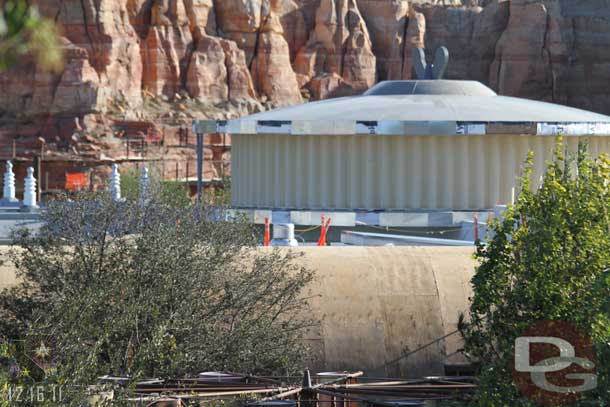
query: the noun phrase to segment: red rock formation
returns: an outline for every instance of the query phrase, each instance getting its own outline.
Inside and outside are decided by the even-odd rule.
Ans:
[[[256,97],[251,77],[245,62],[245,53],[238,48],[235,42],[205,35],[197,43],[197,48],[192,54],[189,65],[186,82],[186,88],[192,97],[205,101],[220,102],[229,100],[236,101],[251,99]]]
[[[299,49],[307,43],[310,29],[307,25],[304,13],[301,7],[292,0],[270,0],[271,11],[280,18],[284,37],[289,46],[290,56],[290,60],[293,61]]]
[[[246,64],[245,52],[239,48],[235,42],[225,40],[221,42],[225,56],[225,63],[228,73],[227,83],[229,93],[227,98],[231,101],[243,101],[256,98],[257,97],[249,70]]]
[[[330,91],[324,96],[360,93],[374,84],[376,79],[376,59],[372,50],[372,45],[367,27],[355,0],[321,0],[316,16],[316,25],[305,47],[300,50],[295,61],[295,70],[298,76],[300,85],[306,87],[314,79],[318,82],[325,77],[338,75],[342,80],[328,81],[324,88]],[[317,93],[318,86],[308,86],[315,98],[322,98],[321,94]],[[337,84],[337,89],[328,89],[329,84]]]
[[[472,50],[477,49],[480,45],[473,42],[473,32],[477,21],[479,20],[482,9],[478,7],[464,8],[456,8],[434,7],[426,4],[421,11],[425,15],[426,23],[426,49],[429,60],[433,58],[434,53],[439,46],[446,46],[450,51],[450,62],[445,77],[450,78],[464,78],[469,77],[469,67],[472,55]]]
[[[409,2],[405,0],[382,1],[376,0],[358,0],[358,5],[367,24],[378,63],[379,73],[379,80],[392,79],[402,79],[402,75],[404,58],[404,39],[407,28],[407,23],[409,15]]]
[[[218,34],[223,37],[230,39],[236,42],[240,48],[245,51],[247,63],[250,64],[255,53],[257,45],[258,35],[263,19],[263,0],[214,0],[214,4],[216,15]]]
[[[607,8],[600,8],[598,3],[591,1],[585,2],[562,2],[562,11],[563,15],[572,22],[574,37],[573,44],[569,58],[569,77],[564,79],[568,95],[568,104],[575,106],[600,112],[610,113],[610,82],[608,78],[610,70],[610,49],[608,45],[610,37],[610,16]]]
[[[192,54],[187,74],[186,88],[190,95],[197,99],[209,100],[213,102],[223,101],[228,99],[229,91],[229,87],[227,83],[228,72],[225,62],[225,52],[222,45],[224,40],[215,37],[205,36],[198,41],[197,48]]]
[[[143,88],[155,95],[161,95],[172,96],[180,90],[181,86],[181,72],[183,69],[182,63],[187,55],[187,48],[192,39],[188,37],[188,43],[186,42],[185,33],[182,29],[168,25],[151,27],[145,41],[142,45],[142,59],[144,63],[144,71],[142,81]]]
[[[0,93],[4,100],[0,105],[3,111],[19,115],[33,115],[62,112],[69,113],[84,113],[94,111],[104,111],[107,99],[121,100],[136,107],[141,101],[141,89],[142,65],[138,37],[128,21],[125,4],[111,0],[65,0],[62,1],[39,2],[42,11],[55,17],[65,37],[65,72],[61,75],[54,75],[43,73],[25,60],[23,64],[2,76]],[[76,83],[82,79],[82,84]]]
[[[283,29],[278,17],[271,11],[266,17],[258,39],[256,54],[252,62],[251,70],[255,85],[260,95],[264,95],[276,105],[288,105],[300,102],[301,98],[296,76],[291,68],[288,45],[283,36]]]
[[[68,62],[55,90],[51,109],[51,113],[74,112],[79,112],[81,106],[98,106],[103,105],[99,98],[102,96],[99,86],[99,77],[97,73],[90,64],[87,51],[72,45],[67,45],[65,54]]]
[[[510,16],[507,27],[496,46],[496,57],[491,67],[490,82],[502,94],[561,102],[567,101],[564,80],[567,74],[569,51],[572,47],[571,28],[560,13],[560,5],[557,1],[541,2],[532,2],[525,0],[513,0],[510,5]]]
[[[411,9],[409,15],[409,17],[403,49],[403,54],[402,73],[399,79],[412,79],[413,63],[413,50],[417,48],[425,48],[426,20],[424,14]]]
[[[502,2],[494,1],[481,10],[475,20],[472,35],[472,42],[478,45],[472,48],[468,65],[469,78],[483,82],[488,82],[490,77],[490,67],[495,58],[496,46],[502,34],[507,27],[509,15],[509,2]]]
[[[58,22],[61,26],[67,39],[76,46],[84,49],[88,52],[90,64],[96,71],[100,78],[100,86],[109,98],[124,100],[130,104],[137,105],[141,100],[142,63],[138,38],[129,20],[125,2],[113,0],[64,0],[55,12]]]

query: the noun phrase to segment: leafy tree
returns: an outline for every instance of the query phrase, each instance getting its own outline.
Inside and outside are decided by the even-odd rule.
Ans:
[[[585,394],[579,405],[607,406],[610,399],[610,307],[610,276],[610,162],[605,154],[595,159],[588,155],[586,146],[581,143],[575,156],[566,156],[561,138],[555,152],[554,161],[550,164],[540,187],[534,191],[530,180],[533,156],[528,156],[518,201],[493,226],[493,236],[487,245],[478,244],[476,256],[480,264],[472,281],[474,289],[469,322],[463,324],[462,329],[466,343],[465,351],[481,366],[478,376],[480,386],[471,405],[484,407],[517,406],[532,406],[536,404],[518,392],[513,383],[511,372],[515,339],[529,327],[542,320],[556,320],[568,322],[590,336],[595,348],[597,359],[598,389]]]
[[[183,208],[190,205],[193,201],[188,194],[187,188],[183,182],[170,180],[163,180],[163,175],[158,167],[157,168],[150,168],[150,178],[151,186],[154,190],[158,201],[169,206],[179,208]],[[133,168],[121,174],[121,186],[122,196],[129,200],[137,201],[139,194],[139,189],[141,173],[138,169]]]
[[[32,55],[41,68],[54,71],[61,71],[63,60],[58,32],[53,21],[40,17],[36,7],[30,5],[24,0],[5,0],[0,3],[2,7],[0,11],[0,71],[4,70],[17,63],[20,58],[28,54]]]
[[[3,291],[0,297],[0,334],[35,344],[42,343],[51,348],[52,369],[46,372],[45,381],[70,385],[95,384],[101,375],[127,376],[133,381],[146,377],[183,377],[209,370],[226,370],[257,374],[290,374],[302,367],[301,362],[305,354],[302,338],[305,329],[311,325],[302,291],[312,278],[312,273],[294,264],[295,255],[285,251],[255,249],[256,238],[251,225],[240,220],[217,222],[213,219],[217,214],[192,205],[171,206],[154,197],[143,207],[135,199],[117,204],[103,193],[70,202],[52,203],[42,214],[44,225],[37,235],[22,231],[16,236],[19,248],[11,256],[22,282],[19,286]]]

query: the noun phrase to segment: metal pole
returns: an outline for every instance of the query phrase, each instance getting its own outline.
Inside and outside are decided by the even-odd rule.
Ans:
[[[43,176],[42,171],[42,163],[44,159],[45,142],[43,138],[40,143],[40,158],[38,162],[38,166],[37,170],[38,174],[38,188],[37,186],[38,202],[42,202],[42,181],[43,183],[42,176]]]
[[[225,166],[224,155],[226,151],[226,133],[222,133],[222,148],[220,160],[221,160],[221,178],[224,185],[225,175]]]
[[[197,133],[197,200],[200,205],[202,201],[203,191],[203,141],[204,135],[200,133]]]
[[[37,181],[36,188],[36,192],[35,190],[37,202],[41,203],[41,184],[42,180],[41,167],[41,162],[42,160],[40,156],[35,156],[34,159],[34,177],[35,177]]]

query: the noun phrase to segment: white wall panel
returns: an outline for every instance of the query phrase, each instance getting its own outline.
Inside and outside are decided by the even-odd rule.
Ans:
[[[510,135],[405,136],[353,135],[303,136],[274,134],[270,135],[233,135],[232,186],[232,202],[235,207],[288,209],[346,209],[385,210],[422,209],[484,209],[493,207],[497,203],[511,203],[513,187],[517,191],[516,178],[521,175],[524,162],[529,149],[536,153],[533,180],[535,186],[545,167],[545,161],[551,159],[555,141],[555,137]],[[610,137],[589,137],[591,155],[610,151]],[[565,137],[571,152],[577,149],[578,137]]]

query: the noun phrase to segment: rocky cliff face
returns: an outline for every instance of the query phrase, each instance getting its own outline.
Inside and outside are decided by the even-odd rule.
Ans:
[[[315,99],[359,93],[382,79],[406,79],[412,76],[412,48],[426,46],[429,53],[442,44],[452,53],[447,77],[480,80],[503,94],[547,100],[610,113],[610,86],[606,80],[610,54],[605,46],[610,40],[610,0],[535,0],[435,1],[431,4],[401,0],[37,0],[42,13],[55,19],[62,28],[66,60],[64,73],[50,74],[41,71],[27,61],[0,76],[0,108],[3,112],[20,116],[79,114],[110,111],[114,103],[121,103],[124,109],[139,109],[147,97],[173,98],[179,95],[206,103],[261,101],[277,106],[298,103],[303,93]]]
[[[32,0],[46,16],[54,19],[62,30],[66,64],[63,72],[53,74],[41,71],[29,60],[0,75],[0,157],[4,157],[12,138],[34,147],[41,136],[50,148],[55,145],[68,145],[76,156],[86,150],[99,157],[116,155],[104,147],[84,147],[96,142],[72,141],[77,134],[122,134],[112,120],[188,125],[193,117],[226,118],[303,101],[360,93],[379,80],[412,78],[412,48],[425,47],[429,56],[441,45],[449,47],[451,58],[446,78],[481,80],[502,94],[551,101],[610,114],[610,0],[339,0]]]

